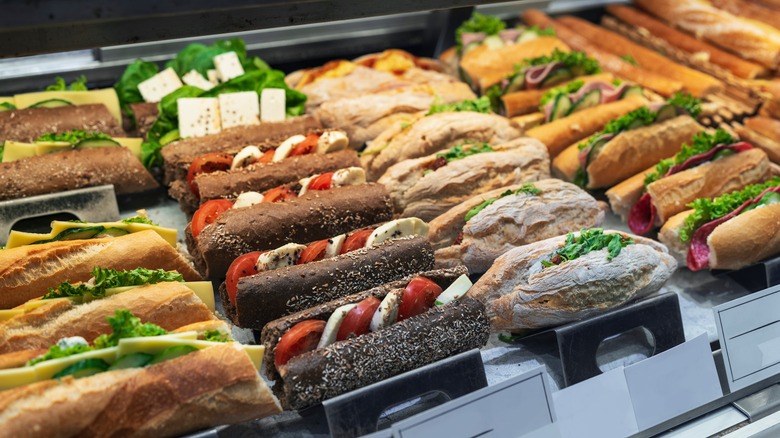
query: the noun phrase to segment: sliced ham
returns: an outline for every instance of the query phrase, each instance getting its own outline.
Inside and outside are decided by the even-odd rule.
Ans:
[[[462,46],[465,47],[473,43],[482,41],[488,36],[483,32],[465,32],[461,34],[461,38]]]
[[[563,63],[553,62],[548,64],[530,67],[526,69],[525,74],[526,89],[531,90],[538,89],[541,83],[554,71],[561,67]]]
[[[520,30],[512,28],[514,29],[506,29],[499,32],[499,37],[506,43],[510,44],[515,42],[521,34]]]

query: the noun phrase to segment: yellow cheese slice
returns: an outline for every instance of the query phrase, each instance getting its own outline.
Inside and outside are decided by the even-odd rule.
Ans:
[[[15,161],[20,159],[32,157],[37,155],[37,147],[35,143],[25,143],[6,140],[4,144],[4,150],[2,158],[2,162],[8,162]]]
[[[40,102],[51,99],[63,99],[76,105],[95,104],[104,104],[121,127],[122,119],[118,97],[114,88],[107,88],[85,91],[48,91],[19,94],[14,96],[15,106],[20,109],[29,107]]]
[[[5,103],[9,103],[15,106],[17,106],[16,105],[14,97],[10,96],[0,96],[0,104]]]
[[[184,285],[193,290],[193,291],[204,303],[212,312],[216,312],[215,305],[215,299],[213,287],[213,283],[210,281],[196,281],[194,282],[185,282]]]
[[[102,226],[106,228],[117,228],[125,230],[132,233],[148,230],[153,230],[174,247],[176,248],[177,230],[172,228],[167,228],[148,224],[136,223],[112,222],[90,223],[83,223],[63,221],[52,221],[51,225],[52,231],[48,234],[24,232],[12,230],[7,241],[6,248],[14,248],[29,245],[35,242],[43,240],[48,240],[53,238],[63,231],[74,228],[83,228],[97,226]]]
[[[36,382],[36,370],[32,367],[23,367],[11,369],[0,370],[0,390],[10,389],[16,387]]]
[[[143,138],[121,137],[116,137],[112,139],[116,141],[121,145],[129,149],[140,161],[142,153],[141,146],[143,142]]]
[[[112,347],[103,349],[90,351],[83,353],[62,358],[54,359],[39,363],[31,367],[35,369],[35,377],[36,381],[48,380],[52,378],[67,367],[82,360],[89,359],[101,359],[107,362],[110,366],[117,358],[118,347]]]
[[[64,150],[71,150],[71,145],[67,142],[48,142],[26,143],[18,142],[7,140],[5,143],[2,162],[8,162],[31,157]],[[142,154],[141,147],[143,140],[142,138],[118,137],[112,139],[128,149],[140,160]]]

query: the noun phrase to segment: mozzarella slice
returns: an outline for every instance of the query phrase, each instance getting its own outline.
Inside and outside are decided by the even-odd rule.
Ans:
[[[349,143],[349,140],[345,132],[338,130],[333,131],[326,131],[319,137],[317,148],[317,153],[323,154],[346,149]]]
[[[384,224],[377,228],[369,237],[366,244],[366,247],[377,245],[385,241],[390,239],[416,235],[427,236],[429,228],[427,223],[418,218],[413,217],[411,218],[404,218],[391,221]]]
[[[243,208],[258,204],[263,202],[263,195],[258,192],[251,191],[242,193],[238,196],[232,208]]]
[[[350,167],[335,171],[331,181],[331,187],[338,187],[352,185],[364,184],[366,181],[366,177],[365,170],[360,167]]]
[[[279,248],[265,252],[259,256],[256,266],[258,271],[265,271],[295,265],[300,257],[301,252],[306,248],[306,246],[293,243],[289,243]]]
[[[326,248],[325,254],[324,258],[329,258],[337,256],[340,252],[347,235],[343,234],[332,238],[328,240],[328,244]]]
[[[318,344],[317,348],[322,348],[336,342],[336,338],[340,327],[348,313],[358,305],[353,303],[353,304],[344,305],[338,308],[332,313],[327,322],[322,336]]]
[[[250,145],[245,147],[236,154],[231,164],[231,171],[246,166],[259,159],[262,155],[262,153],[257,146]]]
[[[280,144],[276,149],[274,154],[273,161],[280,161],[288,156],[294,147],[306,139],[306,137],[302,135],[295,135],[290,137]]]
[[[466,294],[473,284],[470,280],[467,275],[464,274],[459,277],[445,290],[439,295],[435,302],[435,305],[442,306],[451,302],[459,299]]]
[[[310,177],[309,177],[299,180],[300,185],[301,183],[301,188],[298,195],[299,197],[302,196],[307,192],[310,185],[313,179],[319,175],[315,175]]]
[[[398,317],[398,311],[401,298],[404,291],[401,289],[396,289],[387,294],[374,314],[370,323],[369,328],[372,332],[381,330],[395,323]]]

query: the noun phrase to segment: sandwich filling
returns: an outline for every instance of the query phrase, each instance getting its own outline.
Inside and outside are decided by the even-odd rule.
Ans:
[[[506,30],[506,23],[497,17],[489,16],[474,12],[471,17],[457,28],[455,36],[457,53],[461,55],[467,53],[483,43],[492,48],[499,48],[504,46],[532,40],[541,36],[555,36],[553,28],[542,29],[537,26],[520,26]]]
[[[617,80],[613,83],[602,81],[593,81],[586,83],[581,80],[576,80],[567,84],[552,88],[543,95],[540,102],[540,110],[544,113],[546,122],[550,122],[567,116],[591,107],[620,100],[632,95],[644,95],[641,87]]]
[[[495,151],[489,143],[466,143],[468,142],[456,146],[444,152],[438,153],[435,159],[425,165],[424,175],[431,173],[445,166],[450,163],[470,156],[488,152],[493,152]]]
[[[43,300],[61,298],[68,298],[77,302],[82,303],[105,297],[107,290],[122,287],[146,285],[164,282],[184,282],[183,276],[175,271],[166,271],[162,269],[155,270],[143,268],[138,268],[128,271],[119,271],[108,268],[95,267],[92,271],[92,277],[88,282],[75,284],[66,281],[54,288],[49,288],[48,292],[42,297]]]
[[[543,269],[563,264],[563,263],[577,259],[591,252],[607,249],[607,260],[611,260],[618,256],[623,248],[631,244],[635,243],[633,239],[625,236],[619,233],[604,234],[604,230],[599,228],[581,230],[579,234],[568,233],[564,244],[543,260],[541,262]]]

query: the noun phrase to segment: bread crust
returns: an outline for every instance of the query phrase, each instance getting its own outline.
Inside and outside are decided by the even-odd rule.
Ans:
[[[655,165],[619,183],[608,190],[605,193],[609,201],[612,211],[616,214],[620,216],[623,221],[627,220],[630,211],[643,194],[645,190],[644,182],[646,175],[655,171]]]
[[[777,29],[780,28],[780,11],[766,6],[743,0],[710,0],[715,7],[735,15],[762,22]]]
[[[74,130],[82,130],[90,132],[100,132],[115,137],[120,137],[125,135],[118,122],[103,104],[91,104],[87,105],[70,105],[53,108],[29,108],[14,110],[0,111],[0,144],[7,140],[22,142],[32,142],[44,134],[52,133],[59,134]]]
[[[735,217],[716,227],[707,239],[707,243],[710,248],[710,269],[739,269],[780,253],[780,205],[774,204],[746,212]]]
[[[761,182],[770,177],[770,170],[769,161],[765,153],[759,149],[754,148],[750,150],[697,166],[656,181],[647,186],[647,191],[651,196],[657,211],[656,225],[661,225],[669,218],[687,209],[686,205],[700,198],[711,198],[740,189],[749,184]]]
[[[689,244],[679,240],[679,231],[683,228],[685,219],[695,210],[687,210],[669,218],[658,232],[658,240],[662,243],[667,246],[671,255],[673,255],[677,261],[681,266],[685,266],[687,255],[689,248]]]
[[[187,281],[201,280],[200,276],[184,258],[167,242],[154,231],[148,230],[118,237],[86,240],[61,241],[44,244],[24,246],[0,251],[0,309],[12,308],[34,298],[40,297],[51,287],[55,287],[64,281],[86,281],[92,276],[91,271],[96,266],[121,270],[130,270],[140,267],[155,269],[175,270],[182,274]]]

